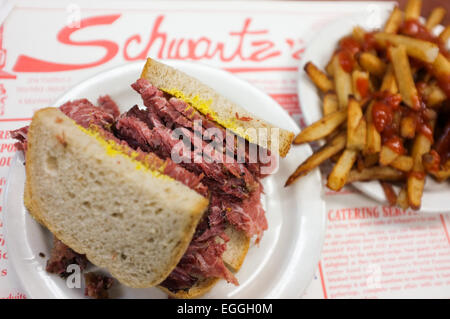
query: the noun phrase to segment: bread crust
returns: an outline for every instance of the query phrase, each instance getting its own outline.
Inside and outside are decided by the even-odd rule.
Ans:
[[[188,98],[196,98],[205,101],[209,101],[208,110],[217,114],[220,119],[224,123],[218,123],[245,139],[250,140],[244,133],[248,128],[252,128],[256,129],[263,128],[269,131],[267,138],[267,145],[260,145],[271,150],[272,138],[272,129],[278,129],[278,152],[281,157],[285,157],[289,150],[294,137],[294,133],[284,129],[276,127],[257,117],[238,105],[224,97],[208,86],[196,79],[182,72],[162,63],[150,58],[148,58],[140,77],[147,79],[154,85],[162,90],[174,88]],[[262,141],[249,140],[254,144]],[[225,123],[232,123],[232,127]],[[202,110],[196,109],[202,113]],[[194,104],[193,107],[197,108]]]
[[[231,235],[227,247],[227,251],[231,246],[233,250],[231,258],[224,258],[224,264],[234,272],[239,271],[246,257],[250,244],[250,239],[242,231],[236,230],[233,226],[229,225],[226,230],[227,235]],[[173,298],[180,299],[185,299],[198,298],[209,292],[220,279],[218,278],[210,278],[198,282],[190,289],[186,291],[184,290],[173,292],[162,286],[157,286],[163,291]]]

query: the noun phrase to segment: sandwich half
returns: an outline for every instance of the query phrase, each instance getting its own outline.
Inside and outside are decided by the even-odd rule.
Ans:
[[[81,127],[56,108],[45,108],[35,113],[28,131],[28,142],[26,156],[26,182],[25,201],[28,211],[61,241],[96,265],[106,268],[114,277],[127,286],[138,288],[155,286],[164,280],[175,267],[188,246],[198,223],[208,206],[208,199],[163,172],[163,161],[152,166],[133,157],[131,152],[112,140],[106,141],[98,132]]]

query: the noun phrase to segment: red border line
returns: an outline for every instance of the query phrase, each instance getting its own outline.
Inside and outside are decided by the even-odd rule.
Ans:
[[[443,225],[444,231],[446,236],[449,243],[450,245],[450,238],[449,233],[446,226],[446,223],[442,214],[440,214],[440,218]]]
[[[29,121],[33,118],[4,118],[0,118],[0,122],[16,122],[25,121]]]
[[[222,68],[225,70],[232,73],[256,72],[271,72],[276,71],[274,72],[282,71],[298,72],[298,67],[239,67],[234,67],[236,68],[231,67],[229,68]]]
[[[324,299],[328,299],[325,283],[322,269],[321,262],[319,262],[318,267],[319,265],[319,270],[321,281],[322,288],[324,296]]]

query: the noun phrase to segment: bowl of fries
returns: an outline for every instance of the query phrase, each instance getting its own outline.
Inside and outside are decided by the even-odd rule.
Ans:
[[[444,8],[436,7],[427,18],[420,17],[422,0],[410,0],[404,10],[396,7],[390,12],[377,12],[379,19],[373,19],[373,13],[339,20],[324,28],[305,50],[303,70],[299,80],[299,96],[308,126],[294,139],[294,144],[319,142],[321,147],[302,163],[286,182],[288,186],[317,167],[331,162],[332,169],[327,178],[327,187],[335,192],[350,184],[376,200],[399,206],[404,209],[411,208],[422,212],[441,213],[450,211],[450,206],[447,202],[450,197],[450,61],[450,26],[445,27],[440,24],[446,13]]]

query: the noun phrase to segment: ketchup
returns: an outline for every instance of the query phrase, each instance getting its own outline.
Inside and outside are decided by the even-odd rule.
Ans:
[[[372,114],[373,122],[375,127],[378,132],[383,132],[386,127],[392,123],[393,119],[393,112],[392,108],[385,104],[385,103],[377,101],[378,102],[375,102],[372,108]]]
[[[436,38],[416,19],[407,19],[403,24],[400,29],[400,33],[409,36],[431,42],[436,42]]]
[[[412,171],[408,174],[410,177],[414,177],[418,179],[425,179],[426,175],[425,172]]]
[[[339,43],[339,47],[341,50],[349,52],[351,55],[355,55],[356,53],[360,52],[361,48],[361,46],[356,40],[349,36],[350,37],[345,37],[340,40]]]
[[[354,66],[355,62],[354,55],[361,51],[361,45],[355,40],[350,36],[342,38],[339,42],[339,48],[337,53],[340,65],[345,72],[350,73]]]
[[[394,113],[399,107],[401,100],[401,96],[398,94],[393,94],[387,91],[377,92],[373,94],[375,102],[372,108],[372,112],[373,122],[377,131],[381,133],[391,126],[394,117]]]
[[[374,37],[375,32],[366,32],[364,36],[363,50],[365,51],[369,51],[378,48],[377,43]]]
[[[368,97],[367,96],[369,92],[369,82],[367,78],[365,78],[359,77],[356,81],[356,88],[361,97],[362,98]]]
[[[397,135],[394,135],[390,137],[384,144],[385,145],[398,154],[402,155],[406,153],[405,148],[404,148],[402,139]]]
[[[347,51],[342,50],[342,51],[339,52],[338,55],[339,62],[342,68],[345,72],[350,73],[352,70],[355,62],[353,56]]]

